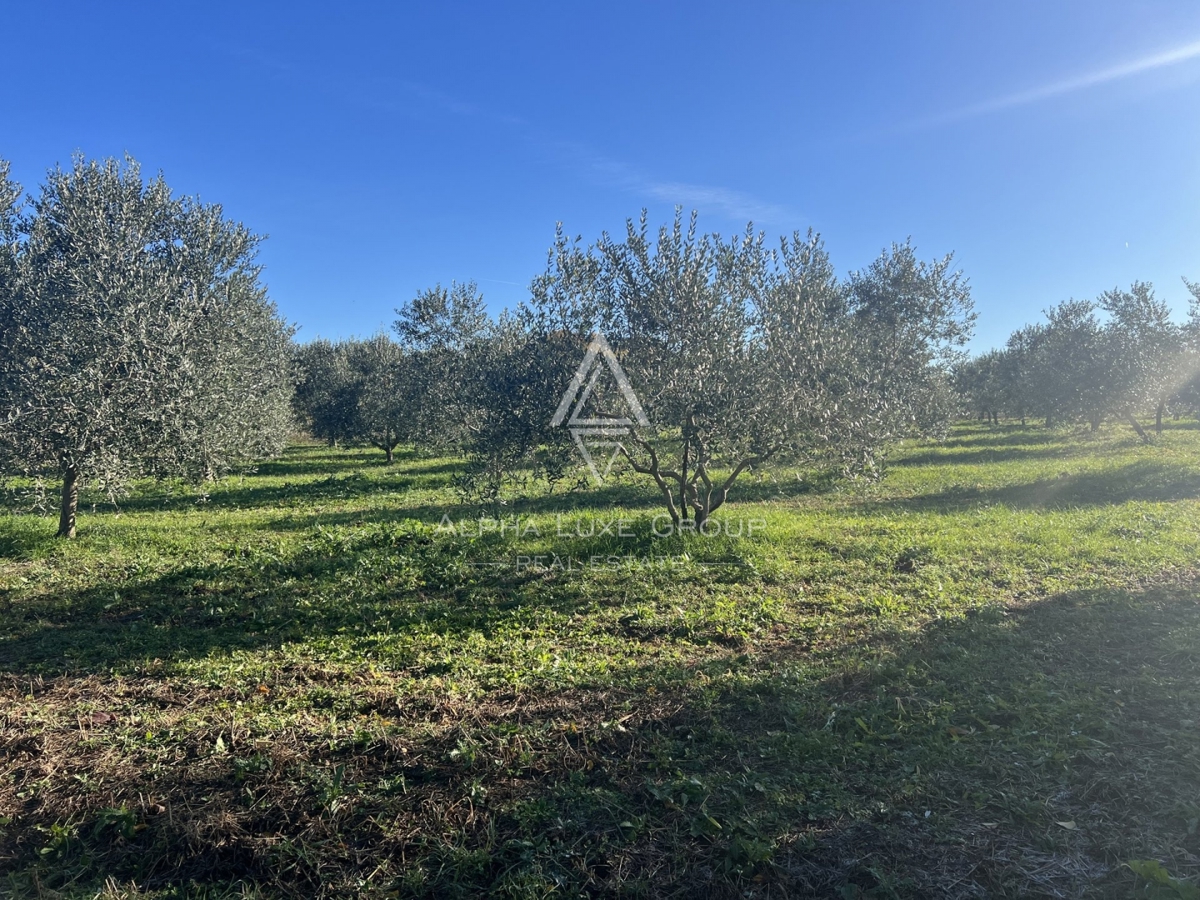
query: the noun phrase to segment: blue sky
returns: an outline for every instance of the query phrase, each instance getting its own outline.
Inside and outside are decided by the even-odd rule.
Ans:
[[[0,104],[0,154],[28,189],[77,149],[92,157],[130,153],[182,193],[198,194],[269,237],[261,256],[272,297],[305,338],[368,333],[393,321],[393,309],[425,286],[475,278],[493,308],[514,304],[543,266],[556,222],[590,240],[648,206],[653,222],[668,220],[676,204],[700,210],[702,228],[728,234],[752,219],[771,235],[816,228],[842,271],[867,265],[885,245],[911,237],[924,258],[952,251],[972,283],[979,313],[977,348],[997,343],[1050,304],[1145,278],[1183,314],[1187,298],[1179,276],[1200,279],[1200,3],[1006,2],[913,2],[262,4],[8,4],[4,12],[6,90]]]

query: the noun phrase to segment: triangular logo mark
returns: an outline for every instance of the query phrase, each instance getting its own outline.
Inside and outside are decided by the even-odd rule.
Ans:
[[[615,462],[623,447],[620,441],[609,440],[605,441],[587,440],[594,433],[594,429],[576,428],[570,428],[572,437],[582,456],[598,484],[608,477]],[[604,463],[603,468],[599,468],[599,463]]]
[[[632,425],[649,426],[649,421],[623,369],[603,335],[598,332],[592,336],[581,364],[563,395],[551,423],[555,426],[568,425],[574,441],[597,484],[602,484],[623,448],[622,442],[613,438],[632,434]],[[614,379],[629,415],[621,417],[585,415],[588,402],[594,394],[598,381],[606,372]],[[607,460],[602,472],[596,462],[602,461]]]
[[[551,423],[557,427],[566,421],[569,426],[586,427],[627,426],[635,424],[646,426],[650,424],[633,390],[628,378],[604,336],[597,332],[592,336],[581,364],[563,395]],[[627,407],[633,418],[582,418],[585,407],[605,366],[615,380]],[[567,419],[568,411],[572,415]]]

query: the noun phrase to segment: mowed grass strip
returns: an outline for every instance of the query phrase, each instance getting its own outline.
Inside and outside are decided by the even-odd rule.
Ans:
[[[389,468],[376,452],[301,445],[253,473],[207,487],[144,484],[118,506],[86,497],[77,542],[55,542],[51,520],[21,511],[25,495],[9,494],[0,537],[0,889],[16,896],[112,897],[579,896],[930,897],[1185,896],[1200,871],[1200,429],[1173,422],[1151,447],[1117,429],[1095,435],[1037,428],[960,426],[946,442],[902,447],[881,484],[847,485],[787,466],[739,482],[719,535],[655,535],[665,529],[652,485],[628,478],[573,492],[533,487],[492,511],[461,505],[453,488],[459,462],[407,454]]]

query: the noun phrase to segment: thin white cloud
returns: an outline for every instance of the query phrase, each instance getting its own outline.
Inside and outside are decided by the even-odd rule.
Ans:
[[[759,222],[775,222],[789,218],[787,211],[781,206],[762,201],[747,193],[722,187],[672,182],[659,182],[649,181],[640,185],[641,190],[657,199],[684,207],[718,211],[735,219]]]
[[[311,89],[360,107],[392,113],[406,113],[416,104],[452,116],[493,122],[509,129],[533,146],[557,158],[559,164],[583,176],[647,200],[654,200],[740,220],[761,223],[794,223],[799,218],[784,206],[764,201],[748,193],[723,186],[696,184],[654,178],[624,163],[605,156],[585,144],[557,139],[525,119],[479,106],[421,82],[388,76],[370,78],[318,75],[276,57],[243,47],[227,46],[225,51],[267,69],[279,77],[303,83]]]
[[[450,95],[420,83],[407,80],[401,80],[396,82],[391,79],[384,79],[383,84],[395,83],[407,93],[411,95],[441,108],[445,111],[458,115],[471,116],[477,116],[482,113],[476,106],[459,100]]]
[[[1124,79],[1154,70],[1176,65],[1200,57],[1200,40],[1128,62],[998,97],[921,120],[917,124],[935,124],[967,118],[1027,105]]]
[[[784,224],[797,222],[798,216],[785,206],[765,201],[748,193],[726,187],[656,179],[633,167],[599,153],[583,143],[562,141],[547,141],[548,145],[564,165],[577,169],[587,176],[643,199],[664,202],[705,213],[714,213],[744,222]]]

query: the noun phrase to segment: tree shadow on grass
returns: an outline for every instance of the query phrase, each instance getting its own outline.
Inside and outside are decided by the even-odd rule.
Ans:
[[[398,472],[385,479],[365,475],[359,470],[343,474],[339,473],[317,480],[276,484],[262,484],[253,480],[228,479],[206,490],[196,488],[181,492],[155,493],[150,491],[122,499],[115,504],[97,504],[100,509],[105,505],[115,510],[132,512],[149,511],[168,511],[200,508],[218,510],[264,509],[304,505],[314,502],[355,499],[372,495],[404,491],[416,485],[415,479]]]
[[[1121,432],[1115,440],[1109,433],[1094,434],[1074,428],[1052,429],[1007,425],[987,427],[986,431],[956,429],[942,441],[908,452],[898,453],[889,465],[901,467],[914,467],[943,464],[986,464],[999,462],[1061,458],[1096,454],[1098,440],[1106,452],[1143,446],[1133,431]]]
[[[969,430],[959,429],[952,430],[942,446],[968,448],[992,448],[1033,447],[1060,443],[1070,438],[1070,431],[1061,429],[1047,428],[1039,426],[1003,425],[999,426],[977,426]]]
[[[749,474],[740,476],[729,492],[728,503],[749,503],[793,500],[806,497],[827,495],[849,484],[837,472],[829,469],[817,469],[797,464],[793,466],[780,465],[766,471],[759,477]]]
[[[1095,448],[1084,446],[1000,446],[984,448],[957,450],[945,449],[955,445],[948,443],[941,447],[903,455],[889,461],[889,466],[905,468],[944,465],[987,465],[1004,462],[1014,462],[1044,459],[1068,459],[1079,456],[1089,456],[1095,453]]]
[[[1129,447],[1135,447],[1141,444],[1134,431],[1123,421],[1105,423],[1099,432],[1091,432],[1087,427],[1078,424],[1047,428],[1039,424],[1028,425],[1008,424],[998,426],[976,425],[955,427],[941,446],[963,448],[999,448],[1034,447],[1049,444],[1078,444],[1086,447],[1114,440]],[[1200,422],[1195,419],[1168,420],[1163,423],[1163,434],[1197,432],[1200,428]],[[1153,433],[1153,423],[1145,419],[1142,424]]]
[[[679,795],[670,794],[682,829],[693,814],[681,807],[690,777],[707,785],[706,813],[722,823],[754,822],[719,836],[714,869],[752,835],[773,849],[771,864],[744,872],[780,886],[784,895],[942,897],[1131,896],[1137,880],[1122,864],[1129,859],[1157,859],[1179,878],[1200,875],[1200,835],[1187,825],[1199,802],[1200,760],[1192,732],[1200,700],[1200,605],[1196,583],[1173,583],[1150,588],[1075,590],[1018,608],[973,610],[965,618],[935,620],[917,634],[883,632],[828,654],[815,670],[813,650],[802,641],[773,641],[760,649],[749,671],[709,701],[693,699],[660,727],[657,754],[675,760]],[[745,775],[714,778],[713,760],[739,760]],[[714,684],[727,660],[703,665],[697,680]],[[729,896],[746,885],[733,879]]]
[[[516,520],[527,520],[531,517],[561,516],[568,519],[585,518],[601,519],[630,514],[639,514],[657,509],[662,497],[636,483],[610,482],[604,486],[587,490],[546,492],[507,499],[502,505],[452,500],[330,512],[289,514],[262,523],[261,528],[271,531],[293,531],[321,527],[413,522],[436,526],[445,523],[446,527],[478,528],[483,523],[505,522],[507,528]]]
[[[640,520],[645,527],[652,527],[651,520],[658,519],[660,531],[670,527],[666,506],[661,495],[652,482],[628,478],[581,490],[569,490],[512,498],[500,506],[462,501],[431,502],[316,513],[298,511],[262,522],[259,527],[268,531],[295,531],[321,527],[346,527],[385,523],[397,524],[411,522],[460,530],[494,527],[501,521],[506,528],[537,518],[542,530],[555,528],[560,520],[568,530],[589,527],[601,528],[616,519]],[[823,495],[835,490],[840,482],[833,476],[820,473],[803,480],[768,479],[739,481],[730,493],[729,504],[714,514],[714,519],[750,517],[742,505]]]
[[[864,511],[899,509],[926,511],[942,511],[952,514],[965,508],[998,505],[1029,509],[1060,509],[1087,506],[1114,505],[1132,501],[1165,502],[1200,498],[1200,470],[1143,459],[1118,468],[1075,474],[1065,473],[1053,478],[1045,478],[1030,482],[991,487],[955,486],[944,490],[915,496],[865,502],[859,507]]]
[[[72,729],[25,738],[0,718],[0,736],[12,754],[3,790],[40,789],[1,838],[75,821],[87,851],[71,873],[133,879],[153,889],[184,879],[351,896],[366,879],[402,896],[486,896],[554,879],[555,889],[572,896],[847,897],[935,898],[1064,896],[1129,897],[1138,889],[1128,859],[1158,859],[1176,876],[1192,875],[1200,858],[1200,839],[1190,827],[1200,769],[1193,728],[1200,697],[1200,609],[1192,583],[1143,588],[1075,591],[1022,607],[987,609],[912,631],[876,629],[868,638],[814,650],[803,633],[768,633],[719,654],[649,663],[611,684],[580,690],[555,683],[492,691],[457,703],[449,696],[397,695],[397,686],[345,685],[366,731],[334,740],[327,728],[290,729],[214,754],[222,722],[175,736],[183,751],[162,766],[111,768],[87,794],[44,774],[53,768],[88,775],[98,763],[94,745]],[[150,796],[172,815],[145,813],[147,828],[122,839],[93,826],[102,809],[144,809]],[[132,682],[108,702],[125,706],[156,697],[154,684]],[[34,866],[34,841],[21,849],[10,839],[13,858]],[[279,866],[279,844],[291,846],[304,865]],[[69,682],[61,688],[74,699],[98,685]],[[43,766],[34,755],[44,745],[53,751]]]
[[[359,447],[341,448],[294,445],[285,449],[279,457],[258,463],[254,468],[256,474],[271,477],[297,477],[307,475],[332,475],[357,471],[393,471],[424,474],[445,474],[459,470],[464,463],[444,456],[431,456],[411,448],[396,448],[393,463],[388,463],[384,454],[375,448]]]
[[[7,523],[0,516],[0,560],[17,560],[28,559],[40,553],[59,541],[55,536],[55,529],[49,517],[42,518],[24,517],[14,517]],[[30,519],[38,524],[34,527],[29,527]],[[18,527],[17,522],[21,522],[23,527]]]
[[[393,493],[417,487],[427,488],[450,485],[452,474],[462,468],[459,463],[419,456],[411,451],[398,455],[396,463],[390,465],[382,458],[366,457],[360,452],[339,449],[317,450],[309,446],[294,446],[286,449],[281,457],[261,463],[246,473],[229,475],[215,483],[193,485],[174,481],[137,483],[130,495],[119,498],[115,503],[106,496],[86,491],[81,505],[120,511],[173,511],[199,507],[215,509],[249,509],[301,505],[312,500],[320,501],[353,499],[377,493]],[[267,479],[295,478],[300,480],[277,483],[262,483]]]
[[[356,553],[311,550],[294,558],[261,566],[257,564],[184,568],[154,579],[111,583],[50,598],[26,598],[8,612],[0,648],[0,670],[10,674],[73,674],[142,669],[156,659],[165,663],[201,658],[215,651],[230,652],[319,639],[369,624],[375,630],[403,629],[418,621],[444,617],[458,597],[472,594],[467,571],[457,592],[451,588],[438,596],[433,584],[420,591],[406,583],[371,587],[350,602],[337,594],[340,577],[359,563],[365,542]],[[486,606],[472,606],[472,615],[451,616],[447,623],[484,625]]]
[[[418,459],[404,464],[403,471],[407,474],[413,474],[422,476],[439,475],[448,476],[460,473],[465,469],[465,462],[460,460],[430,459],[422,459]],[[441,480],[449,482],[449,478]]]
[[[185,567],[154,577],[109,581],[79,590],[0,598],[8,606],[0,626],[0,672],[12,675],[84,674],[143,671],[149,665],[184,661],[226,652],[316,641],[339,635],[371,640],[373,635],[403,633],[415,626],[445,634],[488,633],[517,608],[569,610],[582,601],[588,586],[573,574],[590,567],[618,567],[628,560],[686,551],[679,537],[660,541],[644,526],[630,539],[612,529],[595,534],[561,536],[551,527],[541,537],[500,532],[469,523],[462,533],[440,533],[402,521],[375,520],[346,529],[315,529],[291,555],[280,558],[270,550],[249,549],[232,554],[223,563]],[[710,557],[724,560],[715,544]]]
[[[332,476],[336,474],[375,468],[375,460],[368,459],[342,451],[332,450],[328,453],[314,454],[306,448],[304,453],[293,453],[293,448],[288,448],[281,457],[263,462],[254,467],[253,474],[268,477]]]

